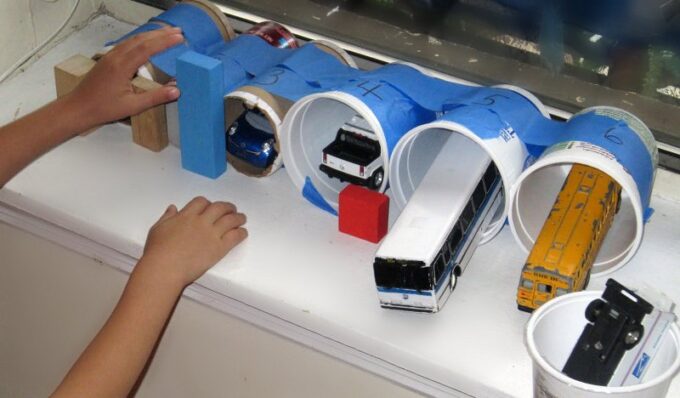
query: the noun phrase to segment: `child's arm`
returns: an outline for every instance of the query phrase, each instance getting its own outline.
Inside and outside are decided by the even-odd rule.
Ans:
[[[127,396],[137,380],[174,306],[184,287],[199,277],[236,245],[246,238],[247,233],[243,226],[246,220],[244,215],[237,212],[232,204],[220,202],[211,203],[203,198],[196,198],[180,211],[172,205],[150,230],[143,256],[135,268],[117,305],[104,327],[86,349],[52,396],[57,397],[120,397]]]
[[[85,79],[73,92],[18,120],[0,128],[0,188],[31,162],[49,150],[76,135],[102,124],[140,113],[146,109],[178,98],[179,92],[176,87],[169,86],[145,93],[138,94],[133,91],[131,81],[139,67],[148,61],[149,57],[156,53],[181,42],[183,38],[179,29],[167,28],[142,34],[118,45],[99,61]]]

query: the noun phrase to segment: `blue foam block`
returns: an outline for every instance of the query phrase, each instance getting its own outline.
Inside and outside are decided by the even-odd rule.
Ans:
[[[180,131],[180,144],[182,165],[185,169],[210,178],[217,178],[226,171],[226,152],[224,102],[224,82],[222,62],[213,58],[190,51],[181,56],[177,61],[177,81],[181,94],[178,102]]]

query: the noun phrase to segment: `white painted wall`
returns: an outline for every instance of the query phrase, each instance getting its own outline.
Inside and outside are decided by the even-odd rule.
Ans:
[[[100,0],[103,4],[106,10],[106,12],[118,19],[127,22],[135,24],[141,24],[145,22],[153,16],[157,15],[160,11],[158,9],[128,0]]]
[[[61,25],[69,14],[76,0],[2,0],[0,4],[0,59],[0,74],[4,72],[20,58],[55,32]],[[82,24],[99,9],[102,0],[81,0],[74,16],[67,27],[59,37],[62,37],[73,31],[77,26]]]
[[[45,397],[55,388],[81,352],[103,324],[117,301],[128,276],[112,268],[4,224],[0,222],[0,397]],[[164,397],[169,398],[192,397],[387,397],[400,398],[417,397],[414,393],[376,376],[187,299],[183,298],[179,303],[137,397]]]
[[[68,16],[76,0],[0,0],[0,76],[18,60],[54,33]],[[81,0],[75,14],[63,32],[57,37],[56,41],[70,33],[86,22],[94,14],[99,11],[105,11],[122,20],[133,23],[142,23],[159,12],[154,8],[136,3],[129,0]],[[49,44],[46,49],[50,48]]]

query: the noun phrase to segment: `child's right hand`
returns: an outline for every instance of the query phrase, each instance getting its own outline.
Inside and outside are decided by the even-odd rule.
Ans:
[[[94,67],[76,89],[67,96],[70,108],[82,125],[80,130],[84,130],[140,113],[149,108],[168,102],[176,100],[180,94],[176,86],[170,84],[160,88],[142,93],[136,93],[133,88],[132,81],[140,66],[144,65],[152,55],[183,42],[184,38],[179,28],[166,27],[161,29],[139,34],[119,44],[98,61]]]
[[[200,196],[191,201],[180,211],[172,204],[149,232],[143,256],[137,267],[154,268],[153,274],[169,278],[183,287],[196,280],[221,259],[233,248],[247,237],[247,231],[243,226],[246,222],[246,216],[238,212],[234,204],[223,202],[211,202]]]

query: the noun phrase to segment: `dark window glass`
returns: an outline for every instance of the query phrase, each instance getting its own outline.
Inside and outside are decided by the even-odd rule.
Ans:
[[[453,254],[455,253],[460,243],[462,237],[462,233],[460,224],[456,222],[456,224],[449,235],[447,241],[450,252]]]
[[[459,221],[461,225],[463,230],[467,231],[471,224],[473,220],[475,212],[471,201],[469,201],[460,217]]]
[[[445,268],[445,262],[441,253],[440,255],[438,255],[433,264],[435,269],[434,272],[434,280],[435,282],[439,280],[443,273]]]
[[[483,181],[480,181],[480,182],[474,192],[472,197],[474,205],[474,209],[477,211],[481,207],[485,197],[485,193]]]
[[[487,169],[483,177],[484,184],[486,188],[487,192],[490,191],[493,184],[496,179],[497,175],[497,169],[494,164],[491,164]]]
[[[432,268],[419,261],[406,261],[388,260],[376,258],[374,262],[374,274],[377,286],[387,288],[397,288],[421,290],[429,290],[433,289],[433,274]]]

